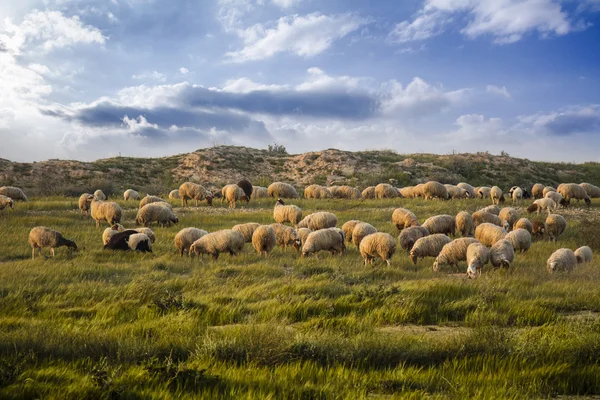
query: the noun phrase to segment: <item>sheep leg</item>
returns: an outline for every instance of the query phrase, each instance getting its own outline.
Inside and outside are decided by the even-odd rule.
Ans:
[[[36,259],[35,258],[35,247],[32,247],[32,260]]]
[[[55,250],[54,247],[51,247],[50,251],[53,258],[54,258],[55,254]]]
[[[389,259],[385,259],[386,264],[387,262],[387,267],[391,267],[391,263]]]

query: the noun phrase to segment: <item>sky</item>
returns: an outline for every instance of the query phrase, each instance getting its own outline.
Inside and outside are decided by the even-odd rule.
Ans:
[[[291,154],[333,148],[352,150],[392,149],[400,153],[506,152],[513,156],[546,161],[600,161],[600,0],[117,0],[0,0],[0,157],[15,161],[37,161],[55,158],[89,160],[117,156],[166,156],[218,145],[239,145],[264,148],[273,143],[284,145]]]

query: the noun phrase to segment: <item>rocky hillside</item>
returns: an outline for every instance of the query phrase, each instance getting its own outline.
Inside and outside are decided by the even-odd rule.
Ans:
[[[405,186],[429,180],[435,180],[445,183],[469,182],[477,186],[495,184],[505,188],[515,185],[530,186],[536,182],[553,185],[563,182],[584,182],[600,183],[600,163],[571,164],[537,162],[505,156],[497,156],[486,153],[441,155],[427,154],[401,154],[391,151],[350,152],[333,149],[296,155],[291,155],[244,147],[220,146],[200,150],[187,154],[161,158],[135,158],[119,157],[88,162],[57,160],[29,163],[18,163],[0,159],[0,185],[14,185],[24,187],[30,194],[45,195],[59,194],[75,195],[98,188],[111,192],[120,192],[124,189],[131,188],[155,194],[164,193],[185,181],[194,181],[212,188],[217,188],[246,177],[256,184],[265,186],[276,180],[286,181],[299,186],[315,183],[328,185],[343,184],[362,187],[383,182],[391,182],[397,186]]]

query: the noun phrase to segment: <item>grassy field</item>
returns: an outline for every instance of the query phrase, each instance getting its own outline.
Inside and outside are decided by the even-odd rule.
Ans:
[[[175,209],[181,222],[176,227],[154,229],[157,236],[153,254],[103,252],[100,228],[77,212],[77,199],[56,197],[18,203],[15,210],[0,212],[0,398],[91,399],[138,398],[347,398],[541,398],[600,394],[600,257],[568,274],[549,275],[545,261],[556,248],[586,245],[600,251],[600,202],[594,201],[593,208],[562,211],[568,221],[567,231],[556,244],[540,240],[507,271],[486,271],[479,280],[466,280],[464,264],[460,274],[432,273],[430,258],[413,265],[406,254],[398,250],[389,268],[383,264],[364,267],[358,251],[351,244],[344,256],[300,259],[296,251],[276,249],[267,260],[257,256],[249,244],[240,256],[222,255],[217,263],[178,257],[172,241],[178,230],[190,225],[211,231],[246,222],[272,223],[272,200],[262,200],[232,212],[217,200],[212,208]],[[475,209],[488,204],[479,200],[444,202],[401,199],[380,201],[296,201],[305,211],[326,210],[335,212],[341,224],[350,219],[361,219],[394,236],[398,235],[390,220],[394,207],[409,207],[422,220],[431,215]],[[27,238],[30,228],[40,225],[51,227],[77,242],[81,251],[70,256],[64,248],[57,250],[56,258],[32,260]],[[132,227],[137,204],[119,201],[126,210],[124,225]]]

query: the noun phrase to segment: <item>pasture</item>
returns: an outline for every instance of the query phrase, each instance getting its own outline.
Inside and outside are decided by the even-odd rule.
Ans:
[[[581,206],[557,211],[568,219],[567,230],[556,243],[536,241],[527,254],[518,254],[510,270],[493,271],[488,264],[479,280],[466,279],[464,262],[456,273],[433,273],[431,257],[414,265],[399,247],[389,268],[381,262],[365,267],[357,249],[350,244],[342,257],[326,254],[302,259],[296,251],[276,248],[267,259],[259,257],[248,243],[240,256],[221,255],[217,262],[179,257],[172,241],[181,228],[194,226],[211,232],[245,222],[272,223],[272,199],[255,200],[232,211],[216,199],[213,207],[181,209],[174,203],[180,224],[168,228],[152,227],[157,237],[151,254],[102,251],[102,228],[78,212],[76,198],[53,197],[32,199],[0,214],[0,398],[88,399],[139,398],[301,398],[454,398],[539,398],[600,394],[600,255],[571,273],[548,274],[545,261],[556,248],[589,245],[597,253],[600,249],[600,201],[594,200],[590,209]],[[385,200],[290,200],[308,214],[319,209],[336,213],[339,227],[347,220],[360,219],[397,238],[398,232],[390,221],[394,207],[410,208],[421,221],[434,214],[456,214],[459,210],[473,211],[491,203],[487,200],[433,201],[393,199]],[[57,249],[55,258],[32,260],[27,239],[30,228],[41,225],[55,229],[78,244],[80,251],[70,256],[65,248]],[[117,200],[126,212],[122,224],[132,227],[138,203]]]

